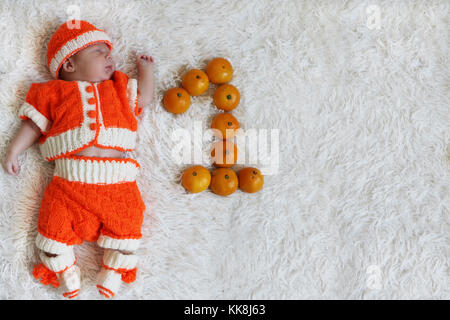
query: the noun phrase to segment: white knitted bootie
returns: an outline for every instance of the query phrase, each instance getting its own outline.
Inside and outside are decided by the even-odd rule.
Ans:
[[[106,249],[103,260],[102,267],[97,280],[97,286],[99,293],[107,298],[111,298],[118,292],[122,282],[130,283],[136,280],[137,267],[136,269],[137,259],[137,255],[126,255],[114,250]]]

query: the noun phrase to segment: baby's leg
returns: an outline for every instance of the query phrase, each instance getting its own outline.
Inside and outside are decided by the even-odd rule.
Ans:
[[[105,249],[101,270],[98,277],[97,287],[100,293],[106,297],[110,298],[116,295],[122,282],[129,283],[135,281],[137,272],[137,265],[138,257],[134,254],[138,248],[142,236],[141,229],[142,224],[146,207],[143,201],[136,182],[136,177],[139,167],[136,160],[125,158],[105,172],[111,171],[111,177],[118,177],[118,181],[97,187],[98,191],[97,193],[101,198],[98,200],[101,205],[101,219],[102,225],[97,243],[101,247]],[[99,170],[100,173],[105,170]]]
[[[105,251],[102,263],[102,268],[98,276],[97,285],[100,294],[101,294],[108,298],[113,297],[118,291],[122,282],[129,283],[135,281],[136,277],[137,268],[136,268],[138,257],[130,251],[107,249]]]
[[[46,188],[41,203],[38,222],[38,232],[35,242],[36,246],[39,250],[39,256],[42,263],[33,269],[33,276],[38,279],[45,285],[51,284],[55,287],[64,286],[64,297],[72,298],[76,296],[80,287],[80,269],[75,265],[76,261],[73,249],[74,243],[81,243],[74,231],[73,227],[74,223],[74,217],[73,213],[76,212],[76,207],[68,205],[74,202],[75,198],[70,195],[69,190],[74,190],[73,186],[67,181],[55,175],[52,180]]]

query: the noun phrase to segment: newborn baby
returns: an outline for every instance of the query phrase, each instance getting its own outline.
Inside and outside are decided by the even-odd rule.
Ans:
[[[136,279],[137,256],[133,254],[139,246],[144,212],[146,208],[135,180],[140,167],[136,160],[128,157],[126,152],[134,150],[138,122],[144,106],[148,105],[153,97],[154,84],[153,69],[154,62],[152,56],[140,55],[136,57],[138,79],[132,79],[116,69],[111,53],[113,46],[110,37],[102,30],[85,21],[81,21],[78,29],[70,29],[68,21],[60,26],[49,42],[47,52],[47,63],[54,79],[44,83],[32,83],[24,103],[18,111],[23,124],[10,146],[3,164],[4,169],[11,174],[19,175],[18,156],[39,138],[39,147],[46,160],[56,162],[53,178],[45,190],[40,209],[36,242],[42,264],[34,268],[33,275],[45,285],[50,284],[58,288],[62,284],[64,288],[63,297],[73,298],[78,295],[80,287],[80,270],[76,263],[73,246],[84,241],[96,241],[105,251],[97,282],[99,293],[109,298],[117,294],[122,281],[129,283]]]

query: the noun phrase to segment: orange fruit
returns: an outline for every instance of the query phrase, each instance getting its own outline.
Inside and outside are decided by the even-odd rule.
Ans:
[[[230,113],[220,113],[214,117],[211,124],[211,128],[214,129],[213,132],[215,136],[223,140],[232,138],[235,136],[236,132],[240,127],[238,120]]]
[[[239,103],[240,99],[240,94],[237,88],[230,84],[225,84],[218,87],[215,91],[213,97],[214,103],[216,106],[218,108],[225,111],[230,111],[237,107]]]
[[[227,60],[223,58],[215,58],[209,62],[206,68],[206,72],[208,76],[210,81],[215,84],[220,84],[228,82],[232,79],[233,73],[233,69],[231,63]]]
[[[185,112],[189,108],[190,104],[190,95],[186,90],[182,88],[175,87],[166,91],[163,99],[163,103],[166,110],[173,113],[178,114]]]
[[[240,170],[238,174],[239,184],[239,188],[243,191],[249,193],[253,193],[258,191],[262,189],[264,182],[264,177],[261,173],[259,169],[251,167],[247,167]]]
[[[202,94],[208,89],[209,85],[209,80],[207,74],[201,70],[197,69],[191,69],[183,76],[182,83],[182,87],[188,91],[191,96],[197,96]]]
[[[222,196],[226,196],[231,194],[237,190],[238,186],[238,179],[236,173],[232,169],[228,168],[219,168],[212,172],[210,188],[214,193]]]
[[[223,141],[218,141],[214,144],[211,152],[211,156],[214,162],[213,164],[217,167],[230,167],[236,163],[237,159],[237,147],[233,142],[225,140],[221,140]]]
[[[203,191],[209,187],[211,180],[211,175],[209,171],[205,167],[201,166],[193,166],[188,168],[183,172],[182,179],[182,184],[186,190],[192,193],[197,193]]]

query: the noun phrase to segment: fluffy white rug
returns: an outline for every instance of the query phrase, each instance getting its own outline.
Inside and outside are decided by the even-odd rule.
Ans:
[[[331,299],[450,298],[449,257],[450,164],[449,133],[449,1],[187,1],[22,1],[2,0],[0,4],[0,48],[1,150],[3,157],[20,124],[17,112],[31,83],[51,80],[45,61],[46,46],[55,29],[70,17],[67,11],[70,5],[80,5],[80,17],[107,31],[115,41],[115,54],[119,69],[136,78],[134,53],[148,53],[156,59],[156,97],[146,110],[140,126],[138,146],[133,156],[143,165],[138,182],[148,209],[145,217],[137,283],[123,286],[119,299]],[[212,86],[206,95],[194,99],[186,114],[175,116],[165,111],[161,103],[165,90],[180,83],[181,76],[188,68],[204,68],[209,60],[217,56],[227,57],[236,69],[232,83],[242,92],[241,104],[233,112],[244,129],[280,130],[273,146],[267,137],[268,147],[279,151],[278,156],[262,158],[255,164],[247,162],[235,168],[251,165],[262,168],[279,159],[279,165],[266,172],[265,188],[255,195],[237,191],[229,197],[220,197],[209,191],[194,195],[186,193],[180,183],[182,171],[191,164],[176,164],[172,152],[176,144],[171,135],[175,129],[194,130],[195,121],[201,121],[201,129],[206,130],[217,111],[211,102]],[[36,143],[20,157],[20,177],[0,174],[0,299],[61,299],[61,291],[45,287],[32,278],[32,268],[38,261],[34,243],[40,201],[55,166],[43,160]],[[76,248],[83,279],[80,299],[99,299],[94,283],[103,252],[92,242]],[[203,152],[209,152],[208,140],[202,146]]]

